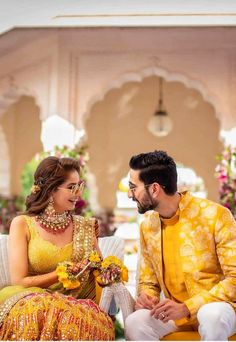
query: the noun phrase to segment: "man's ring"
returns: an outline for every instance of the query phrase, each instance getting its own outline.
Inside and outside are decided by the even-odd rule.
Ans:
[[[161,312],[160,314],[162,320],[163,319],[166,317],[164,313],[165,312]]]

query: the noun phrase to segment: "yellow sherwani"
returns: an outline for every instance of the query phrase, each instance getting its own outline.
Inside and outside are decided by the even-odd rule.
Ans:
[[[183,273],[185,286],[188,296],[185,302],[191,314],[190,321],[195,320],[197,312],[201,306],[207,303],[217,301],[224,301],[230,303],[236,311],[236,223],[230,211],[224,207],[218,204],[205,199],[196,198],[185,192],[179,204],[179,246],[180,266]],[[138,292],[143,291],[152,296],[159,297],[161,289],[167,298],[171,297],[166,287],[163,276],[162,232],[160,219],[157,212],[149,212],[145,214],[145,218],[140,227],[141,255],[139,285]],[[187,323],[187,318],[178,323],[181,324]]]
[[[163,272],[164,282],[167,289],[170,295],[171,299],[177,302],[183,302],[189,298],[187,290],[185,285],[185,281],[184,274],[182,270],[181,263],[180,251],[181,241],[179,234],[180,227],[179,218],[179,210],[172,218],[168,219],[161,219],[162,225],[162,241],[163,263]]]

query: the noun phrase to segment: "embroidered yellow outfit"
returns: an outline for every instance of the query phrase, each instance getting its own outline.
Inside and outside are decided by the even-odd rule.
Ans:
[[[181,200],[179,204],[178,220],[173,226],[173,237],[175,245],[166,243],[166,238],[170,239],[171,235],[170,231],[164,232],[165,242],[167,248],[164,252],[164,260],[170,269],[166,270],[163,261],[163,249],[162,245],[163,237],[163,231],[161,227],[161,221],[157,212],[150,212],[145,215],[145,219],[142,223],[140,232],[141,240],[141,258],[139,288],[139,292],[144,291],[148,294],[159,298],[161,288],[167,298],[171,298],[177,301],[185,302],[189,310],[191,315],[190,319],[183,319],[175,323],[181,325],[187,323],[196,323],[196,315],[200,307],[207,303],[217,301],[224,301],[230,303],[236,310],[236,223],[232,215],[229,210],[218,204],[205,199],[195,198],[187,192],[182,194]],[[164,230],[166,224],[164,221]]]
[[[163,238],[162,236],[163,266],[164,282],[172,300],[174,300],[178,302],[182,302],[188,299],[188,295],[184,279],[184,274],[181,267],[180,249],[179,226],[179,210],[175,216],[169,219],[161,219],[162,223],[162,230]]]
[[[93,275],[88,273],[84,286],[76,290],[65,291],[59,283],[49,287],[47,290],[35,287],[33,288],[24,288],[21,286],[10,286],[0,290],[0,340],[114,340],[114,334],[113,324],[109,316],[100,309],[95,302],[95,284]],[[48,241],[43,240],[39,235],[32,218],[25,216],[30,232],[30,240],[28,246],[28,254],[30,275],[43,274],[53,271],[59,262],[73,259],[79,261],[89,256],[93,247],[93,240],[95,232],[95,221],[92,219],[85,219],[81,217],[73,216],[74,230],[73,242],[72,242],[60,248]]]

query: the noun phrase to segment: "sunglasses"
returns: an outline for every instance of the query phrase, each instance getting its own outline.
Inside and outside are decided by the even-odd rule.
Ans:
[[[75,184],[68,187],[69,188],[58,187],[58,189],[62,189],[70,191],[71,194],[74,195],[82,194],[85,186],[85,181],[81,181],[77,184]]]

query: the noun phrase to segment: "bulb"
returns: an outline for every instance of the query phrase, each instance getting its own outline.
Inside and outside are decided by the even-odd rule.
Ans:
[[[171,131],[173,126],[171,119],[167,116],[169,115],[155,115],[149,120],[148,125],[148,129],[154,136],[161,137],[167,136]]]

